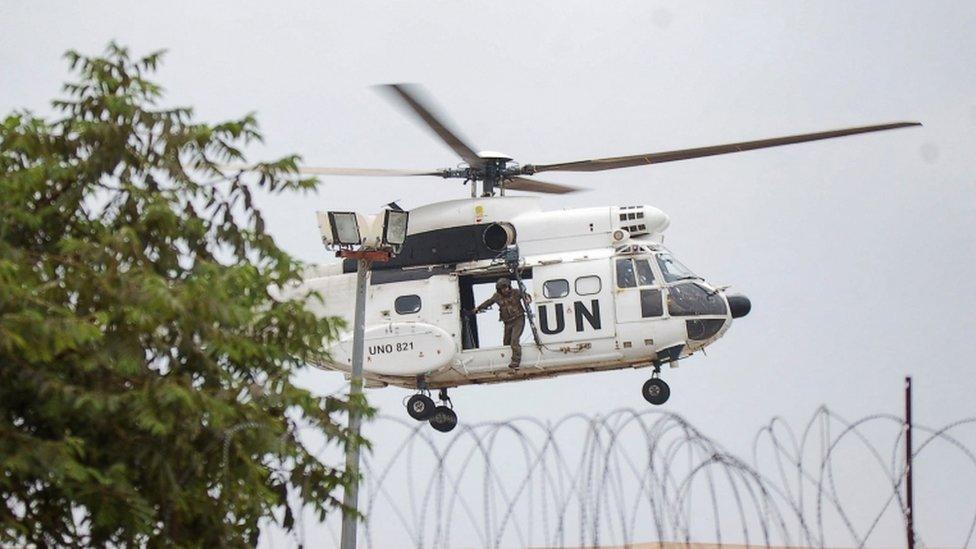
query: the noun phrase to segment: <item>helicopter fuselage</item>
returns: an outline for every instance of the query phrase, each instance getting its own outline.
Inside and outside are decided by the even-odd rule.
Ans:
[[[917,122],[895,122],[698,147],[543,164],[520,164],[507,154],[485,151],[480,153],[449,124],[418,86],[392,83],[380,88],[463,160],[455,168],[426,170],[375,168],[302,167],[301,172],[310,175],[421,176],[460,180],[470,185],[472,198],[431,204],[402,215],[385,212],[382,235],[375,220],[364,222],[365,239],[356,214],[356,230],[350,227],[351,212],[318,212],[319,224],[326,248],[341,248],[349,259],[344,264],[315,269],[295,291],[301,299],[302,288],[316,289],[325,302],[308,301],[317,314],[352,320],[357,295],[366,298],[364,376],[373,385],[394,384],[419,390],[404,403],[410,416],[446,433],[458,425],[446,388],[465,384],[499,382],[577,372],[651,365],[655,374],[642,385],[642,396],[654,406],[667,402],[671,390],[659,376],[662,363],[674,363],[719,339],[727,330],[732,319],[748,314],[751,305],[746,297],[729,295],[682,267],[658,240],[668,224],[667,215],[650,205],[542,211],[534,197],[504,197],[506,191],[564,194],[579,191],[577,187],[532,178],[538,173],[599,172],[748,151],[922,125]],[[478,323],[465,314],[475,307],[475,287],[508,276],[532,280],[532,304],[523,303],[533,341],[525,343],[521,361],[514,359],[518,350],[482,342]],[[399,250],[389,262],[376,267],[366,297],[358,290],[357,263],[377,253],[377,242]],[[344,333],[338,342],[330,342],[331,359],[320,366],[349,372],[352,364],[352,335]],[[394,239],[388,239],[386,220],[410,218],[405,240],[402,222],[395,224]],[[438,387],[441,405],[435,405],[428,391]],[[518,332],[516,315],[505,333]],[[347,229],[339,232],[337,223],[344,219]]]
[[[733,317],[748,313],[748,299],[726,295],[686,269],[660,243],[661,232],[669,225],[667,215],[652,206],[605,207],[541,212],[534,197],[489,197],[441,202],[411,211],[409,237],[396,260],[376,265],[367,294],[364,375],[369,385],[436,388],[554,376],[569,373],[672,364],[716,341],[728,330]],[[510,347],[487,343],[484,327],[495,320],[482,316],[479,320],[464,313],[476,307],[475,297],[502,276],[525,283],[531,296],[520,369],[509,369]],[[356,279],[348,264],[319,267],[310,272],[299,290],[316,290],[323,300],[309,300],[309,308],[319,316],[339,316],[352,326]],[[352,332],[329,345],[331,360],[317,366],[349,373],[352,359]]]

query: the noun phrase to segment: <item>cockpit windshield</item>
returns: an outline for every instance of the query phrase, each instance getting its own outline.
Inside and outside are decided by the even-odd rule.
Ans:
[[[657,260],[662,272],[662,274],[666,282],[675,282],[683,280],[694,279],[700,278],[681,263],[670,253],[665,252],[657,255]]]

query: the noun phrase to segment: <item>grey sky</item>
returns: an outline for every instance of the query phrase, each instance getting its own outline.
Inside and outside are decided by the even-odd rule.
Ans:
[[[483,2],[239,3],[19,2],[0,0],[0,113],[24,106],[42,112],[68,74],[59,54],[69,48],[98,53],[113,38],[141,53],[158,47],[170,49],[159,78],[168,90],[167,104],[192,104],[201,118],[214,121],[255,111],[268,140],[250,151],[256,159],[297,152],[313,165],[439,168],[458,163],[452,153],[369,88],[372,84],[401,81],[423,83],[476,147],[507,152],[523,163],[543,163],[653,151],[899,120],[921,120],[926,127],[601,174],[561,174],[548,179],[594,189],[567,198],[543,197],[546,208],[651,203],[672,216],[665,242],[681,260],[716,284],[730,284],[751,297],[754,310],[713,347],[664,375],[673,388],[669,406],[734,450],[745,452],[756,429],[776,414],[799,424],[823,402],[850,418],[878,411],[899,412],[903,374],[915,375],[918,421],[935,425],[973,414],[976,282],[976,2],[712,2]],[[493,420],[515,415],[557,418],[573,412],[598,413],[621,407],[645,407],[639,389],[648,372],[641,369],[453,391],[462,422]],[[326,261],[312,215],[315,209],[375,211],[394,198],[407,208],[442,199],[463,197],[467,191],[452,181],[326,178],[317,197],[286,196],[262,199],[270,229],[284,248],[311,262]],[[403,389],[386,389],[369,395],[384,414],[402,414]],[[340,374],[315,372],[306,381],[324,392],[342,385]],[[918,520],[934,532],[951,529],[932,507],[924,505]],[[972,505],[968,498],[922,493],[945,504]]]

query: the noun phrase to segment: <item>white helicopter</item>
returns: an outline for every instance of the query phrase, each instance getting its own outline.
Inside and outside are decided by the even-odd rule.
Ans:
[[[745,316],[752,308],[749,299],[710,284],[683,265],[662,244],[662,232],[670,225],[667,214],[647,204],[542,211],[535,196],[506,196],[506,190],[558,193],[575,192],[576,188],[525,177],[544,171],[592,172],[709,156],[919,125],[915,122],[900,122],[690,149],[550,164],[520,165],[498,152],[476,152],[438,116],[417,87],[397,84],[384,87],[465,161],[459,168],[427,171],[347,168],[302,168],[304,173],[321,175],[456,177],[471,185],[471,197],[421,206],[410,211],[407,237],[400,251],[389,262],[375,264],[367,296],[364,368],[366,387],[398,386],[418,391],[405,402],[409,415],[444,433],[455,428],[458,419],[446,390],[462,385],[507,382],[585,372],[644,367],[653,369],[641,392],[647,401],[658,406],[669,399],[670,388],[659,376],[662,364],[674,364],[715,342],[729,329],[732,319]],[[526,291],[525,280],[533,281],[525,303],[527,326],[519,368],[508,368],[512,353],[508,346],[481,344],[478,321],[465,313],[475,307],[475,290],[484,285],[492,287],[500,277],[507,277]],[[356,284],[355,261],[314,267],[292,296],[315,290],[325,299],[307,302],[315,315],[343,317],[352,326]],[[334,371],[351,372],[352,332],[330,346],[331,361],[317,365]],[[319,220],[325,244],[333,244],[336,236],[327,221]],[[436,388],[441,404],[436,406],[430,395]]]

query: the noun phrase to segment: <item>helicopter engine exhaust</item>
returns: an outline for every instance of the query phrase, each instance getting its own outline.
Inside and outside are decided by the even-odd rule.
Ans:
[[[508,223],[493,223],[484,230],[483,239],[486,246],[491,250],[497,252],[503,251],[509,246],[515,243],[516,239],[516,232],[514,226]]]

